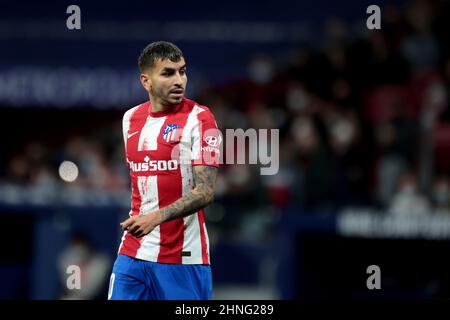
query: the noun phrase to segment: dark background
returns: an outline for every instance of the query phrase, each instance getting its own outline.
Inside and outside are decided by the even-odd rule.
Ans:
[[[123,155],[121,121],[124,111],[148,99],[138,80],[137,58],[143,47],[155,40],[173,41],[183,50],[188,66],[188,97],[211,108],[221,129],[280,129],[280,170],[276,176],[260,176],[258,165],[223,165],[220,169],[215,203],[207,209],[207,224],[210,237],[215,299],[433,299],[449,297],[450,181],[450,127],[449,88],[450,81],[449,4],[445,1],[253,1],[115,2],[105,1],[45,2],[1,1],[0,8],[0,214],[2,220],[0,267],[0,299],[106,299],[109,276],[121,236],[119,224],[129,212],[129,179]],[[81,290],[65,290],[68,264],[79,264],[84,275]],[[78,165],[79,177],[72,183],[62,181],[57,170],[64,159]],[[66,8],[73,3],[81,7],[81,30],[66,29]],[[367,8],[372,3],[381,7],[381,30],[366,29]],[[376,265],[381,269],[381,290],[370,290],[366,288],[367,266]]]

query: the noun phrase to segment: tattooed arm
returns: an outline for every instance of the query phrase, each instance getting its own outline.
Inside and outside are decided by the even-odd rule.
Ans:
[[[195,187],[191,192],[177,200],[170,205],[165,207],[160,210],[163,221],[168,221],[189,215],[196,212],[214,201],[215,182],[218,169],[211,166],[203,166],[199,165],[197,166],[193,166],[193,175]]]
[[[121,227],[137,237],[141,237],[149,233],[158,225],[164,222],[187,216],[194,213],[212,203],[214,198],[215,183],[218,169],[211,166],[206,166],[198,165],[193,167],[193,175],[195,186],[190,192],[169,205],[155,212],[141,216],[133,216],[121,223]]]

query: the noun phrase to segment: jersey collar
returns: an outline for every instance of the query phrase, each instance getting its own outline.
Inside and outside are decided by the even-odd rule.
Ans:
[[[150,101],[148,101],[148,114],[153,117],[161,117],[178,112],[182,106],[185,100],[185,98],[183,98],[180,104],[174,106],[165,110],[157,112],[153,112],[152,110]]]

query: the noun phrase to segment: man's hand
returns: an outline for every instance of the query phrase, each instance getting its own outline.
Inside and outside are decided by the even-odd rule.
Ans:
[[[141,238],[149,233],[157,226],[163,222],[161,212],[158,210],[145,215],[133,216],[127,219],[120,224],[123,230],[127,231],[137,238]]]

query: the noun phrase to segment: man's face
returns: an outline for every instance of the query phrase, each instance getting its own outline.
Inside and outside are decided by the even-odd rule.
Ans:
[[[187,81],[185,58],[181,58],[178,62],[173,62],[168,59],[155,61],[155,65],[145,73],[141,74],[141,82],[144,87],[150,94],[154,98],[160,99],[161,103],[164,105],[175,105],[181,103],[183,97],[185,92]]]

